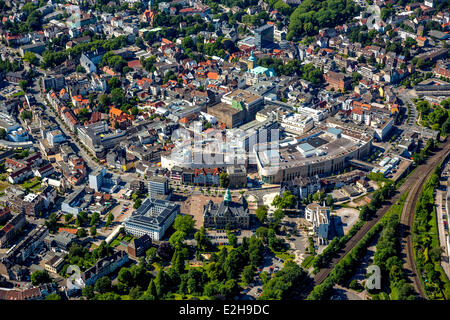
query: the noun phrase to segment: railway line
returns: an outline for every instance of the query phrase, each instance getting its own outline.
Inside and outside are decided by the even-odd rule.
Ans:
[[[427,299],[419,276],[415,265],[412,238],[412,230],[417,202],[422,191],[425,182],[429,179],[437,165],[447,157],[450,151],[450,144],[446,141],[441,150],[437,152],[438,156],[431,159],[427,165],[426,171],[420,171],[420,174],[415,181],[416,182],[412,187],[409,192],[402,211],[401,218],[402,246],[402,252],[405,258],[404,264],[404,268],[407,272],[409,280],[414,286],[415,290],[422,299]]]
[[[395,195],[389,200],[385,202],[381,208],[379,208],[372,219],[364,224],[361,228],[346,244],[329,263],[329,267],[321,269],[308,284],[295,290],[292,295],[291,299],[305,299],[316,285],[321,284],[328,276],[338,262],[345,257],[373,226],[383,217],[393,204],[395,204],[406,191],[411,190],[407,198],[405,207],[409,208],[405,217],[407,217],[406,226],[412,229],[412,224],[415,205],[412,201],[417,201],[418,195],[427,178],[432,172],[436,165],[443,160],[450,153],[450,142],[448,140],[442,142],[440,147],[433,155],[429,157],[426,163],[417,168],[407,177],[405,181],[398,189]],[[407,255],[410,265],[411,263],[411,254]],[[412,259],[412,265],[416,268]],[[402,211],[402,217],[404,216]]]

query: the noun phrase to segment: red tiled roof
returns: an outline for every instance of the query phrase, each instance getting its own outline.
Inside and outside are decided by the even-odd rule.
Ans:
[[[58,233],[64,231],[65,231],[71,234],[77,234],[77,229],[71,228],[62,228],[62,227],[58,229]]]
[[[133,68],[141,68],[142,66],[139,60],[134,60],[129,62],[128,63],[128,67]]]

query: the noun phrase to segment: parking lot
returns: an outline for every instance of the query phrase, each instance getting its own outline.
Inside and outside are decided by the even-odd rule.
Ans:
[[[228,239],[226,230],[211,230],[206,232],[207,235],[213,244],[226,245],[228,244]],[[238,243],[241,243],[243,238],[245,237],[249,238],[253,235],[254,231],[250,230],[239,230],[233,233],[237,236],[237,239]]]
[[[265,271],[271,276],[280,270],[283,266],[284,261],[270,254],[269,255],[265,254],[262,265],[257,268],[255,279],[252,283],[250,283],[248,287],[243,290],[242,295],[243,293],[242,300],[253,300],[257,298],[262,295],[263,289],[262,290],[263,283],[260,277],[261,272]]]
[[[17,85],[13,84],[10,84],[4,87],[5,88],[0,89],[0,95],[5,97],[9,97],[20,92],[22,92],[21,88]]]

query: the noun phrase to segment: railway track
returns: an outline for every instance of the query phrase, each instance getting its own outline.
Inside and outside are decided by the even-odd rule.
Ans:
[[[426,299],[425,292],[419,275],[418,274],[414,259],[414,254],[412,240],[412,228],[414,221],[415,211],[418,199],[423,189],[424,183],[429,179],[437,165],[447,157],[450,151],[450,143],[446,142],[442,146],[441,150],[436,153],[436,157],[431,158],[425,169],[420,171],[420,175],[415,179],[415,183],[411,188],[402,211],[401,218],[402,246],[402,252],[405,257],[404,265],[404,269],[407,270],[408,279],[413,285],[416,292],[422,299]]]
[[[436,165],[446,157],[450,150],[450,144],[447,139],[446,141],[442,143],[440,149],[433,154],[427,161],[427,162],[417,168],[407,177],[405,181],[398,189],[395,195],[389,200],[384,203],[381,208],[379,208],[372,219],[364,224],[361,228],[346,244],[329,263],[329,267],[321,269],[314,277],[312,281],[301,288],[297,288],[292,295],[292,299],[305,299],[316,285],[321,284],[328,276],[336,264],[348,254],[353,248],[378,221],[383,217],[393,204],[395,204],[405,192],[413,188],[413,194],[418,192],[414,189],[420,188],[426,180],[426,178],[433,170]],[[408,224],[411,228],[412,226],[413,217],[408,220]]]

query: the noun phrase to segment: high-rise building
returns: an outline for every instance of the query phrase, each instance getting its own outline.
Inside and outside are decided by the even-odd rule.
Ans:
[[[257,49],[260,50],[264,47],[269,45],[273,43],[274,39],[274,26],[266,24],[254,30],[254,37],[255,41],[254,42]]]
[[[98,192],[100,189],[103,183],[103,177],[104,177],[106,173],[106,169],[103,167],[98,167],[98,168],[89,174],[89,186],[92,190],[93,189]]]
[[[154,177],[150,177],[148,184],[149,197],[151,198],[155,198],[155,196],[163,195],[167,195],[169,192],[169,188],[168,179],[164,177],[156,176],[152,176]]]

